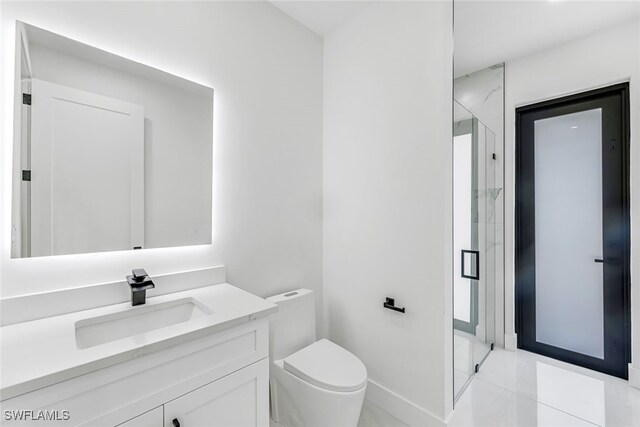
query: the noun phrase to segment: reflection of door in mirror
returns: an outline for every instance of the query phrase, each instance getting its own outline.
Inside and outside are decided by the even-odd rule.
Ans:
[[[14,101],[15,114],[13,164],[11,257],[16,258],[210,244],[212,236],[213,89],[22,22],[16,22],[16,55],[22,59],[16,62]]]
[[[119,250],[142,247],[144,240],[144,108],[138,105],[33,78],[32,83],[31,140],[31,252],[30,256],[43,256]],[[88,198],[86,194],[97,194],[101,196]]]

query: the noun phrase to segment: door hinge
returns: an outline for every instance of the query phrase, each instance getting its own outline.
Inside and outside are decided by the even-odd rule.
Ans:
[[[22,170],[22,181],[31,181],[31,170]]]
[[[492,153],[492,159],[495,160],[496,160],[496,153]]]
[[[22,103],[25,105],[31,105],[32,101],[32,96],[31,94],[23,93],[23,98]]]

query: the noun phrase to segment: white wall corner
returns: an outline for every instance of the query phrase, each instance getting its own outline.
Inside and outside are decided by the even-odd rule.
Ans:
[[[628,379],[629,385],[638,389],[640,389],[640,369],[633,366],[631,362],[628,365],[628,370],[629,374]]]
[[[421,407],[379,384],[369,378],[365,398],[370,402],[379,407],[410,426],[431,427],[446,427],[447,421],[441,419],[426,409]]]
[[[506,350],[511,351],[516,351],[517,347],[517,334],[513,333],[514,334],[505,334],[504,337],[504,341],[505,345],[504,346]]]

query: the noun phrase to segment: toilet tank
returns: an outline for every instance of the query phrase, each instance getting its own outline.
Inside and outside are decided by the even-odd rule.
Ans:
[[[267,300],[278,305],[278,312],[269,317],[270,339],[270,356],[272,361],[281,359],[311,344],[316,341],[315,324],[315,297],[313,291],[306,289],[297,289],[267,298]]]

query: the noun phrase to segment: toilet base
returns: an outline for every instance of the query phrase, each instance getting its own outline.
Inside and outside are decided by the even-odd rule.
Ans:
[[[271,362],[270,375],[271,409],[271,419],[282,427],[356,427],[360,416],[366,389],[366,385],[360,389],[352,392],[335,392],[319,388],[302,380],[284,369],[282,360]]]

